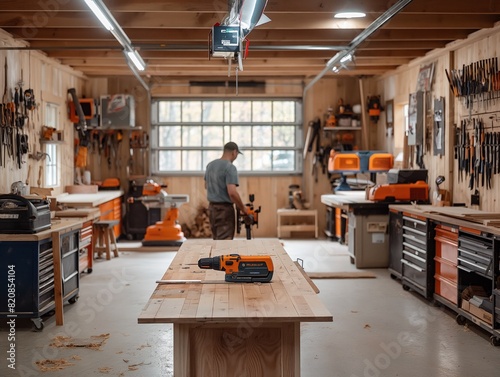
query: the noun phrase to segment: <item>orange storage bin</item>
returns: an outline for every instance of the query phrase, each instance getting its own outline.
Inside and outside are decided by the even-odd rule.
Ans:
[[[454,283],[438,275],[435,275],[435,293],[440,296],[457,305],[458,301],[457,285]]]
[[[439,275],[455,283],[459,282],[458,281],[457,274],[458,274],[457,269],[457,265],[454,264],[442,258],[436,256],[434,259],[435,261],[436,275]]]
[[[458,246],[458,232],[452,232],[450,227],[448,231],[446,228],[436,227],[435,230],[435,255],[448,261],[457,266]]]

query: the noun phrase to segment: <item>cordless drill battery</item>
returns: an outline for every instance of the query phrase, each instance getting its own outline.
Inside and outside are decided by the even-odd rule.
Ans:
[[[224,271],[225,273],[225,282],[269,282],[272,280],[273,272],[273,264],[270,256],[260,255],[248,255],[231,254],[205,258],[200,258],[197,265],[202,269],[210,269]]]

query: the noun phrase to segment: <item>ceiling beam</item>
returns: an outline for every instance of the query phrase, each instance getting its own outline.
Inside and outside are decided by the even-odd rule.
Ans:
[[[337,0],[333,1],[317,0],[289,0],[285,1],[269,0],[265,12],[328,12],[332,13],[348,9],[372,10],[378,12],[384,12],[395,2],[384,0]],[[210,12],[216,10],[227,10],[227,0],[213,0],[209,1],[189,0],[130,0],[126,1],[120,0],[106,0],[107,7],[113,12],[140,12],[144,11],[159,12],[177,12],[181,11],[202,12]],[[450,0],[419,0],[409,5],[402,13],[424,12],[431,13],[463,13],[470,14],[470,3],[464,1]],[[43,11],[43,1],[23,0],[2,0],[2,11]],[[474,6],[474,12],[481,13],[500,13],[500,2],[493,0],[487,1],[475,1]],[[79,11],[87,11],[88,9],[82,1],[58,1],[56,12]]]
[[[263,41],[291,42],[295,43],[312,42],[325,42],[329,41],[333,44],[344,42],[349,42],[357,36],[362,29],[325,29],[267,30],[254,29],[250,39],[252,43],[259,43]],[[451,40],[464,39],[476,29],[420,29],[417,36],[415,30],[395,29],[385,29],[379,30],[371,36],[369,40],[391,40],[395,41],[414,40]],[[207,43],[208,33],[205,29],[168,29],[163,34],[154,29],[146,29],[124,28],[125,32],[133,42],[161,41],[166,43],[173,42],[197,41],[201,43]],[[29,37],[27,41],[46,40],[82,40],[86,41],[99,40],[114,40],[113,36],[101,27],[71,28],[48,28],[41,28],[33,35]],[[17,28],[5,28],[6,31],[20,38],[22,29]]]
[[[208,32],[213,25],[224,18],[224,12],[217,13],[171,12],[166,13],[156,12],[140,12],[138,13],[121,13],[115,14],[116,21],[124,28],[150,28],[159,30],[173,28],[204,29]],[[490,27],[498,20],[498,15],[487,14],[471,16],[464,14],[400,14],[385,25],[385,29],[423,29],[427,27],[435,29],[463,28],[467,29],[474,28],[480,29]],[[330,13],[278,13],[273,15],[267,14],[273,21],[260,26],[259,30],[292,29],[366,29],[380,14],[373,13],[362,19],[344,20],[334,19]],[[46,17],[44,26],[53,28],[62,27],[99,27],[100,23],[90,12],[62,12],[55,17]],[[24,29],[28,33],[36,34],[37,27],[33,20],[40,16],[35,12],[0,12],[0,28],[18,27]]]

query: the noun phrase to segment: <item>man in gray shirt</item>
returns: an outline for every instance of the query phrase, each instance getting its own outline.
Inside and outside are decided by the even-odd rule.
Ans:
[[[227,142],[224,147],[223,154],[220,158],[211,162],[207,165],[204,178],[207,191],[207,198],[209,202],[209,217],[213,239],[216,240],[230,240],[234,238],[236,223],[236,218],[234,204],[243,214],[248,215],[248,210],[242,201],[237,189],[239,185],[238,173],[236,167],[232,164],[241,153],[236,143],[232,142]]]

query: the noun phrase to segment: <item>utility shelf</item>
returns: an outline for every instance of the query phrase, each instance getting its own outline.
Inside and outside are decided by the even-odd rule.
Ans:
[[[278,238],[281,238],[283,232],[314,232],[314,237],[318,239],[317,214],[317,210],[309,210],[287,209],[277,209],[278,224],[277,228]]]

